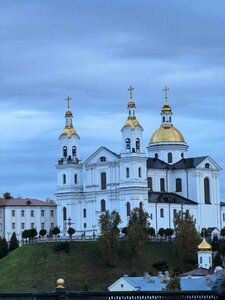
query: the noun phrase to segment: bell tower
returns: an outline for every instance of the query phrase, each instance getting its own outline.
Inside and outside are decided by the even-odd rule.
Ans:
[[[59,157],[58,162],[56,166],[57,176],[57,187],[56,200],[58,209],[57,210],[57,221],[61,231],[66,234],[69,224],[68,219],[74,219],[74,213],[73,208],[77,201],[78,201],[80,197],[79,193],[83,191],[82,172],[83,166],[79,154],[79,146],[80,138],[73,125],[73,114],[70,108],[70,103],[71,99],[69,96],[65,99],[67,102],[67,110],[65,114],[65,126],[59,137]]]

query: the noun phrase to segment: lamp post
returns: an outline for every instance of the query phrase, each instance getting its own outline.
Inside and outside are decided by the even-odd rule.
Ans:
[[[96,227],[96,225],[92,225],[93,231],[93,238],[95,241],[96,235],[95,231],[97,230]]]

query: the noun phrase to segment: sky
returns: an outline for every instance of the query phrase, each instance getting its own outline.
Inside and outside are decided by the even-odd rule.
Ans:
[[[144,130],[144,143],[147,145],[152,134],[161,124],[160,110],[163,104],[163,94],[162,90],[165,85],[169,87],[168,99],[173,111],[173,123],[182,133],[188,145],[190,157],[208,155],[214,159],[222,169],[221,174],[221,200],[225,202],[225,128],[224,115],[225,93],[225,1],[221,0],[135,0],[60,0],[0,0],[0,133],[1,137],[0,154],[0,193],[9,192],[15,197],[46,199],[55,199],[56,185],[56,173],[55,166],[59,157],[58,137],[65,125],[66,98],[68,94],[72,98],[71,107],[74,117],[74,126],[81,138],[80,153],[83,161],[99,147],[104,146],[118,153],[121,151],[121,129],[127,116],[128,88],[131,83],[134,88],[133,97],[136,104],[136,115]]]

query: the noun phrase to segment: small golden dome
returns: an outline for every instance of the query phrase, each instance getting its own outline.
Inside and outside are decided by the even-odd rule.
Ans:
[[[166,114],[171,113],[171,111],[172,111],[170,106],[169,105],[167,101],[165,101],[165,103],[163,107],[162,108],[162,113],[168,113]]]
[[[63,134],[67,135],[68,138],[72,138],[70,137],[74,134],[76,134],[76,132],[74,128],[72,127],[74,126],[68,125],[64,128],[64,129],[62,133],[60,134],[63,135]]]
[[[184,137],[183,136],[179,130],[172,126],[174,125],[170,124],[167,124],[169,125],[161,125],[161,127],[154,132],[151,138],[149,143],[168,142],[181,142],[185,143]]]
[[[204,237],[202,241],[198,246],[198,249],[201,251],[211,251],[212,247],[211,246],[206,240]]]
[[[128,103],[128,108],[135,108],[135,104],[131,98],[130,101]]]
[[[125,121],[124,126],[128,126],[132,129],[136,129],[134,128],[139,125],[139,121],[137,120],[135,116],[131,116],[133,117],[127,117],[129,118]]]
[[[65,279],[59,278],[57,281],[57,288],[64,288],[65,281],[63,280]]]
[[[73,117],[73,115],[71,111],[69,110],[65,113],[65,117]]]

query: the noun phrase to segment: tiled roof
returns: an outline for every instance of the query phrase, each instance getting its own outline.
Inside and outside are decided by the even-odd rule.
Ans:
[[[161,160],[154,158],[148,158],[147,163],[147,168],[154,169],[167,169],[171,170],[178,169],[183,169],[196,168],[201,162],[205,160],[208,156],[202,156],[204,157],[185,158],[184,158],[177,162],[173,164],[169,164]]]
[[[174,193],[160,192],[149,192],[148,195],[148,202],[155,203],[167,203],[182,204],[193,205],[197,205],[198,203]]]
[[[31,199],[27,198],[26,199],[18,198],[14,198],[8,199],[0,198],[0,207],[13,206],[40,206],[55,207],[56,205],[56,204],[53,200],[47,201],[43,201],[35,199]]]

